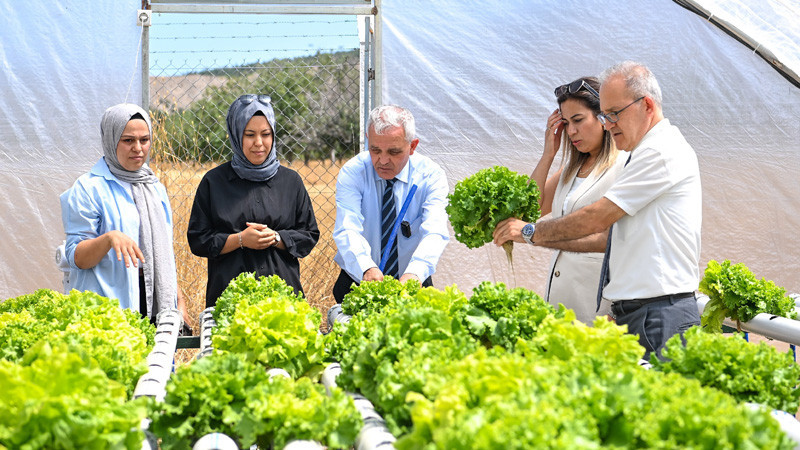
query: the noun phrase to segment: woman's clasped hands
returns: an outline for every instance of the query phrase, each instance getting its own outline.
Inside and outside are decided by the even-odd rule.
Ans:
[[[281,241],[278,232],[270,228],[266,225],[257,223],[247,222],[247,228],[240,233],[243,247],[259,250],[265,249],[269,247],[276,246],[280,248]]]

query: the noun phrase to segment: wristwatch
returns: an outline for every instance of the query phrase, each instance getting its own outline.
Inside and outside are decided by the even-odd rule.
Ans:
[[[281,242],[281,238],[279,233],[276,232],[275,235],[275,245],[276,245]]]
[[[531,223],[527,223],[522,229],[521,232],[522,236],[527,243],[529,244],[533,244],[532,238],[534,234],[535,230],[535,224]]]

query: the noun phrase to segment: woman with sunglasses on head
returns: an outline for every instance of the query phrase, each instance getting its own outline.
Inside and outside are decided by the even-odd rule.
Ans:
[[[592,77],[584,77],[554,89],[559,107],[547,119],[544,152],[531,177],[541,189],[540,205],[542,215],[550,214],[550,218],[556,218],[586,206],[601,198],[617,177],[625,163],[625,158],[618,157],[618,151],[609,132],[604,129],[597,116],[600,112],[598,79]],[[577,319],[591,325],[596,315],[607,315],[610,311],[610,303],[605,301],[596,313],[596,301],[603,253],[573,253],[556,250],[552,257],[545,298],[553,304],[561,303],[575,311]],[[547,176],[563,140],[563,153],[561,166],[551,177]]]
[[[79,177],[73,186],[61,195],[62,219],[66,234],[65,255],[70,265],[70,281],[74,289],[93,292],[106,297],[118,299],[122,308],[136,310],[153,322],[160,311],[179,307],[185,322],[189,321],[178,285],[172,239],[173,233],[172,212],[166,190],[148,166],[151,143],[151,124],[149,116],[142,108],[133,104],[120,104],[107,109],[101,119],[101,139],[104,155],[89,172]]]
[[[307,256],[318,242],[319,232],[311,201],[300,176],[294,171],[279,164],[276,153],[275,116],[269,96],[248,94],[240,97],[231,104],[227,114],[227,130],[233,152],[232,160],[208,171],[198,186],[188,225],[187,238],[193,254],[208,258],[208,280],[206,296],[206,307],[214,306],[218,298],[232,279],[245,272],[253,272],[258,276],[277,275],[297,292],[302,293],[298,259]]]

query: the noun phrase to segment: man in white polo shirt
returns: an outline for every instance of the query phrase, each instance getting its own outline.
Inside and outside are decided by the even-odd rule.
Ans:
[[[660,88],[652,72],[641,64],[627,61],[607,69],[601,76],[600,100],[602,113],[598,117],[613,137],[618,148],[629,152],[629,160],[619,177],[601,200],[561,218],[530,224],[512,218],[500,223],[495,231],[495,244],[511,240],[570,251],[587,252],[604,252],[609,243],[598,295],[612,301],[612,314],[620,325],[627,325],[630,333],[638,335],[640,344],[646,348],[645,359],[653,352],[660,356],[664,343],[672,336],[701,323],[694,293],[699,283],[699,263],[702,210],[702,196],[697,156],[678,129],[663,117]]]

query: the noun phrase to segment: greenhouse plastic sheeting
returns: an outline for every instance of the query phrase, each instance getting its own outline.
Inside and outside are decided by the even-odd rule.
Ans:
[[[733,259],[794,292],[800,291],[800,223],[797,174],[800,170],[800,91],[759,56],[703,18],[670,1],[539,1],[527,0],[459,1],[385,0],[380,4],[383,19],[384,100],[408,106],[417,116],[421,151],[443,164],[452,190],[455,182],[484,167],[499,164],[529,174],[541,154],[545,118],[555,107],[552,88],[583,75],[590,75],[626,58],[648,63],[662,84],[666,117],[680,127],[699,155],[704,192],[702,269],[708,259]],[[38,288],[61,289],[61,275],[54,260],[55,249],[64,239],[58,196],[100,157],[99,120],[106,107],[126,100],[140,103],[139,44],[142,29],[134,23],[141,1],[126,0],[9,2],[0,2],[0,112],[0,229],[4,230],[0,245],[0,299],[28,293]],[[465,291],[483,280],[501,281],[543,292],[549,251],[516,245],[514,272],[509,268],[502,250],[489,245],[472,251],[454,240],[446,249],[434,278],[437,287],[456,283]],[[797,64],[799,23],[796,2],[776,1],[725,2],[716,0],[707,9],[734,12],[725,21],[750,20],[747,28],[790,65]]]
[[[383,2],[384,102],[406,105],[415,114],[420,143],[417,149],[440,163],[448,175],[451,191],[456,182],[485,167],[499,164],[529,175],[542,154],[545,120],[556,107],[553,88],[582,76],[595,75],[615,63],[630,59],[648,64],[662,85],[665,116],[680,128],[698,155],[703,186],[703,214],[701,272],[709,259],[729,259],[746,264],[757,275],[772,279],[792,292],[800,291],[800,188],[796,177],[800,170],[800,91],[763,59],[707,20],[670,1],[559,1],[503,0],[482,2],[406,0],[391,0]],[[512,271],[502,249],[490,244],[471,250],[454,240],[446,249],[433,280],[438,287],[455,283],[464,291],[486,279],[544,292],[550,251],[516,243]],[[715,2],[709,8],[728,10],[727,21],[749,21],[748,29],[758,28],[775,54],[788,55],[787,64],[797,64],[800,40],[800,13],[786,1]]]
[[[136,10],[142,6],[140,0],[86,1],[69,0],[55,1],[0,2],[0,94],[0,203],[0,228],[3,234],[0,244],[0,299],[28,293],[40,288],[62,289],[61,274],[55,263],[56,247],[65,239],[60,212],[59,195],[70,186],[80,174],[88,171],[101,155],[99,130],[100,118],[107,107],[126,101],[141,103],[141,77],[137,57],[141,28],[136,25]]]

